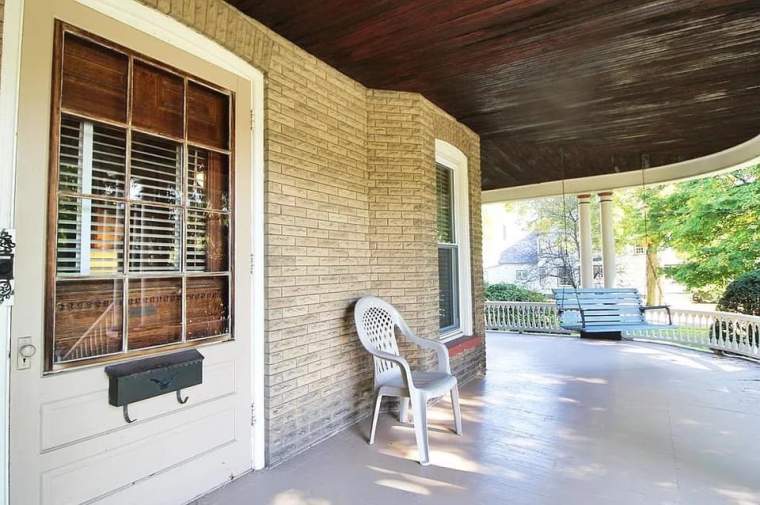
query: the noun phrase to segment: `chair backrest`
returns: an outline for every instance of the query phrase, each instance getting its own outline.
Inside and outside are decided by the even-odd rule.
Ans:
[[[578,308],[583,309],[585,327],[617,325],[630,325],[641,324],[645,322],[644,316],[641,310],[642,305],[641,296],[636,288],[559,288],[553,290],[554,295],[557,306],[560,311],[567,311]]]
[[[379,298],[372,296],[362,297],[357,303],[354,312],[354,317],[358,335],[361,342],[365,349],[374,355],[374,351],[380,351],[399,356],[399,350],[395,333],[395,329],[401,318],[397,310],[391,305]],[[398,367],[394,362],[373,356],[375,371],[375,378]]]

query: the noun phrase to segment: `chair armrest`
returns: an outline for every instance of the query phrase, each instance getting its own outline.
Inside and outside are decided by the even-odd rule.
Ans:
[[[416,336],[409,336],[409,340],[411,341],[420,347],[433,350],[436,352],[438,363],[438,371],[451,374],[449,353],[447,348],[443,343],[428,339],[421,338]]]
[[[444,373],[451,374],[448,348],[440,342],[419,337],[415,335],[404,321],[402,320],[399,325],[400,328],[409,341],[420,347],[433,350],[436,352],[438,363],[438,371]]]
[[[643,313],[648,310],[658,310],[662,309],[666,310],[668,317],[669,321],[669,325],[672,325],[672,318],[671,309],[669,305],[655,305],[651,306],[644,306],[640,307],[640,311]]]
[[[412,378],[411,369],[405,358],[391,353],[377,350],[371,350],[370,353],[377,358],[387,360],[396,363],[402,370],[402,375],[408,387],[414,387]]]
[[[660,309],[665,309],[669,311],[671,306],[667,305],[655,305],[653,306],[642,306],[641,309],[643,311],[647,310]]]

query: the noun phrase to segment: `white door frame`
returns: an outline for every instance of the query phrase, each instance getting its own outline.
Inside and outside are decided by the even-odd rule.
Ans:
[[[16,147],[21,42],[23,11],[23,0],[5,0],[3,17],[2,54],[0,58],[0,161],[0,218],[0,228],[14,228]],[[0,481],[0,505],[7,505],[9,501],[9,443],[9,387],[11,308],[8,306],[0,308],[0,470],[2,474]]]
[[[251,291],[254,295],[250,313],[252,317],[252,371],[251,375],[252,397],[252,460],[254,470],[265,467],[264,404],[264,205],[264,80],[263,73],[232,52],[165,14],[132,0],[76,0],[77,2],[216,65],[250,82],[252,91],[251,101],[252,105],[251,151],[252,167],[251,209],[253,226],[251,234],[253,240],[250,275]],[[20,66],[21,37],[23,26],[23,0],[5,0],[3,27],[2,59],[0,65],[0,160],[11,160],[7,163],[0,163],[0,227],[13,228],[16,139]],[[7,505],[9,464],[8,451],[9,422],[8,408],[10,329],[10,308],[0,308],[0,375],[0,468],[2,475],[0,482],[0,505]]]

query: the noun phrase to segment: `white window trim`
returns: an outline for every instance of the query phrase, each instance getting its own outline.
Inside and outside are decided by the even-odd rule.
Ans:
[[[451,170],[453,175],[454,199],[454,225],[456,242],[458,247],[457,259],[458,263],[458,288],[459,328],[454,329],[440,335],[440,339],[445,342],[465,335],[469,336],[473,334],[471,255],[470,242],[470,219],[468,161],[463,152],[449,143],[439,139],[435,139],[435,161]]]

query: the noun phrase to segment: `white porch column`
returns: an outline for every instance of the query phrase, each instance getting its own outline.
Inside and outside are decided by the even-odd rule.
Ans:
[[[616,264],[616,258],[614,228],[612,209],[612,197],[613,193],[611,191],[598,194],[600,201],[601,232],[603,264],[604,284],[604,288],[611,288],[615,287]]]
[[[579,214],[579,229],[580,249],[579,251],[580,261],[581,288],[589,288],[593,287],[593,266],[592,245],[591,222],[590,206],[591,198],[591,194],[582,194],[577,196],[578,200]]]

